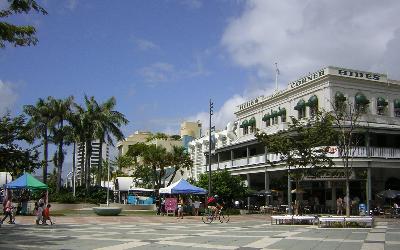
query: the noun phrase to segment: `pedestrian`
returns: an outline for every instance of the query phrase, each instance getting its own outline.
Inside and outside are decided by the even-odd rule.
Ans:
[[[42,221],[43,221],[43,215],[44,207],[44,203],[40,203],[37,211],[36,220],[36,225],[39,225],[39,222]]]
[[[199,214],[199,212],[200,202],[197,198],[194,203],[195,216],[198,216]]]
[[[5,221],[8,216],[9,218],[9,224],[15,224],[12,217],[12,213],[13,205],[12,207],[11,197],[9,197],[8,196],[7,201],[4,206],[3,209],[5,215],[1,221],[0,224],[3,224],[4,220]]]
[[[178,217],[177,219],[181,218],[182,220],[183,218],[183,216],[184,202],[182,197],[179,201],[178,206]]]
[[[51,205],[49,204],[47,204],[47,205],[43,212],[43,220],[42,224],[44,225],[48,225],[47,222],[47,220],[49,220],[52,226],[53,224],[53,223],[50,216],[50,209]]]
[[[341,216],[343,213],[343,199],[339,196],[336,201],[337,211],[337,215],[339,215],[339,212]]]

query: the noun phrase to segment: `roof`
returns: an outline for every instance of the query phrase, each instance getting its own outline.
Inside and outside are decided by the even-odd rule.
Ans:
[[[47,185],[41,182],[34,177],[30,174],[29,173],[25,173],[25,174],[21,176],[12,182],[9,183],[4,185],[5,188],[10,189],[47,189],[48,187]]]

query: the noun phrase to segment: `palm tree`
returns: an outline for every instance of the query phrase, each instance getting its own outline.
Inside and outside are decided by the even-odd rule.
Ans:
[[[26,105],[23,107],[24,113],[31,117],[28,122],[28,126],[32,128],[31,132],[34,137],[42,139],[43,149],[43,160],[42,164],[43,174],[43,182],[47,184],[47,177],[48,155],[48,146],[50,133],[49,130],[52,117],[51,109],[49,104],[52,97],[48,97],[47,100],[41,98],[37,101],[35,105]]]
[[[94,120],[95,132],[95,138],[99,139],[100,143],[99,154],[99,161],[97,173],[97,183],[99,186],[101,181],[103,172],[101,169],[103,165],[102,162],[103,157],[102,153],[103,149],[103,143],[106,142],[111,145],[113,145],[113,138],[114,136],[117,140],[121,140],[125,137],[120,129],[121,125],[127,125],[128,121],[123,114],[119,112],[114,110],[116,103],[116,99],[113,97],[110,98],[103,103],[99,104],[92,97],[91,99],[95,108],[95,112],[96,116]]]
[[[56,190],[57,194],[60,190],[61,184],[62,170],[64,159],[64,154],[63,147],[66,142],[68,145],[67,135],[71,129],[70,130],[70,126],[65,126],[64,122],[66,121],[69,116],[71,112],[71,108],[73,101],[73,97],[71,96],[63,100],[61,99],[54,99],[54,98],[50,100],[50,104],[52,113],[51,128],[53,132],[53,142],[57,145],[57,149],[54,155],[54,164],[57,170],[57,175]]]

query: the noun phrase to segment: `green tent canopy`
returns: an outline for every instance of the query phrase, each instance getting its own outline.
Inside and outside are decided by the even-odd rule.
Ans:
[[[29,173],[25,173],[25,174],[21,176],[15,180],[3,186],[7,189],[29,189],[33,190],[42,189],[48,189],[48,186],[38,180],[30,174]]]

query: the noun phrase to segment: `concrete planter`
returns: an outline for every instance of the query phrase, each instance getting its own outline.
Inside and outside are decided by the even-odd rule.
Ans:
[[[92,207],[93,211],[98,215],[103,216],[115,216],[120,214],[122,210],[122,208],[118,207]]]

